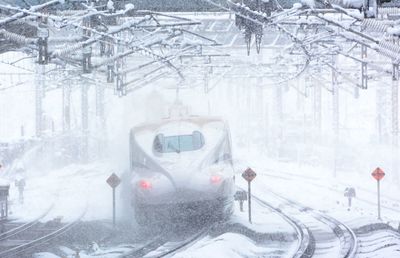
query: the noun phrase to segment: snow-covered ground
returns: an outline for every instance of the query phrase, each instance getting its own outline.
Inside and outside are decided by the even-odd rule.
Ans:
[[[325,176],[330,172],[319,168],[308,166],[302,166],[260,157],[258,153],[247,153],[240,154],[258,174],[252,185],[254,194],[268,201],[269,197],[268,190],[272,190],[298,202],[329,215],[345,223],[354,229],[373,223],[388,223],[394,227],[398,226],[399,202],[396,198],[399,190],[389,185],[385,191],[385,180],[382,181],[382,221],[377,221],[375,182],[367,172],[366,179],[361,180],[359,176],[353,176],[341,174],[336,178]],[[114,169],[108,160],[85,165],[77,164],[46,172],[41,171],[27,170],[26,178],[27,184],[24,204],[18,204],[18,193],[15,186],[11,185],[11,218],[15,218],[21,221],[29,221],[39,216],[54,205],[45,219],[49,220],[62,217],[62,222],[70,222],[87,210],[83,219],[88,221],[95,220],[110,220],[112,215],[111,210],[111,188],[104,182]],[[241,257],[245,256],[256,257],[262,254],[270,254],[286,252],[290,254],[290,241],[286,243],[272,242],[268,247],[258,246],[251,238],[238,233],[228,232],[215,237],[207,237],[200,240],[181,253],[173,257],[202,257],[206,254],[218,254],[218,257]],[[253,225],[247,222],[246,204],[244,212],[240,212],[236,209],[235,214],[231,219],[230,223],[238,223],[252,230],[262,233],[281,233],[293,234],[293,230],[279,215],[253,202]],[[346,186],[355,187],[357,195],[350,210],[347,209],[347,200],[343,195]],[[383,251],[378,247],[374,254],[378,257],[396,257],[397,253],[396,248],[390,248]],[[365,233],[361,241],[366,242],[374,240],[379,241],[379,235]],[[392,232],[392,240],[386,240],[390,245],[394,244],[398,246],[398,235]],[[238,184],[242,186],[246,185],[245,181],[239,177]],[[118,209],[118,214],[124,213],[124,209]],[[117,207],[123,206],[119,200]]]
[[[232,113],[228,104],[233,98],[219,102],[211,97],[194,96],[189,90],[181,92],[181,96],[184,101],[191,99],[193,110],[199,109],[195,104],[210,106],[226,116],[232,127],[235,158],[238,176],[238,184],[243,186],[245,182],[238,175],[249,165],[259,174],[253,182],[254,194],[268,201],[268,193],[269,189],[336,218],[355,229],[373,223],[382,222],[377,220],[376,207],[376,183],[370,174],[375,167],[364,171],[339,168],[333,178],[333,169],[326,160],[317,161],[315,157],[308,158],[301,153],[301,145],[296,142],[296,160],[291,160],[274,157],[263,143],[253,139],[262,139],[262,132],[256,132],[249,136],[249,131],[262,124],[263,119],[251,122],[247,116],[257,117],[251,104],[250,110],[240,106],[237,113]],[[44,219],[49,220],[61,217],[63,222],[68,222],[85,212],[84,220],[110,220],[112,215],[111,210],[111,188],[104,182],[113,171],[121,177],[127,166],[128,138],[127,133],[130,127],[143,121],[158,119],[168,112],[165,108],[173,101],[167,99],[176,94],[171,91],[160,93],[149,88],[137,93],[133,101],[128,97],[124,99],[109,98],[109,104],[116,104],[108,111],[109,125],[109,158],[83,165],[77,163],[58,168],[42,166],[29,166],[33,160],[40,162],[47,159],[40,156],[40,151],[24,159],[26,170],[25,175],[27,184],[24,204],[18,203],[18,192],[15,186],[11,184],[11,217],[23,221],[28,221],[39,216],[54,205],[50,212]],[[267,247],[258,245],[250,238],[241,234],[228,232],[216,237],[209,237],[202,239],[183,252],[176,255],[176,257],[204,257],[204,254],[218,254],[218,257],[232,257],[255,256],[261,253],[273,253],[283,249],[275,243]],[[246,222],[247,214],[236,211],[232,222],[239,223],[253,230],[265,233],[290,232],[294,230],[274,213],[254,203],[253,224]],[[390,181],[394,177],[389,173],[382,181],[382,220],[397,228],[399,222],[398,215],[400,211],[399,188]],[[349,212],[347,208],[347,199],[343,196],[345,187],[355,187],[357,195]],[[120,201],[117,205],[119,219],[125,214]],[[387,253],[377,249],[376,255],[384,258]],[[213,94],[221,96],[225,90],[218,89]],[[285,243],[285,251],[290,254],[290,244]],[[362,241],[368,241],[376,236],[365,237]],[[264,92],[264,99],[267,100],[272,97]],[[13,180],[15,176],[11,173],[8,179]],[[243,119],[252,123],[243,125]],[[333,151],[329,147],[327,154],[331,155]],[[315,149],[319,146],[313,142]],[[122,193],[118,187],[117,194]],[[251,89],[250,93],[257,93]],[[361,168],[366,167],[363,163]]]
[[[90,88],[90,129],[92,138],[105,138],[108,144],[106,150],[101,150],[103,158],[92,158],[86,165],[76,161],[67,165],[59,163],[37,148],[20,159],[23,164],[26,183],[24,203],[20,203],[18,191],[14,183],[17,173],[10,167],[0,170],[8,172],[2,178],[11,182],[10,201],[10,218],[25,222],[40,217],[47,211],[43,221],[59,219],[63,222],[70,222],[84,214],[83,221],[110,221],[112,217],[111,189],[105,181],[113,172],[122,177],[128,166],[128,133],[130,128],[138,124],[168,116],[168,109],[176,100],[188,105],[193,114],[219,115],[228,120],[231,129],[238,186],[246,186],[239,174],[249,166],[258,173],[252,184],[254,194],[265,201],[270,201],[270,190],[337,219],[356,230],[372,224],[385,223],[395,228],[399,226],[400,202],[399,172],[395,164],[399,162],[398,150],[393,150],[390,144],[390,127],[388,121],[390,101],[389,78],[384,78],[371,82],[368,90],[359,92],[359,96],[355,98],[355,90],[343,84],[340,93],[339,125],[340,129],[337,144],[332,129],[332,95],[328,89],[321,92],[321,121],[316,121],[318,116],[315,106],[315,89],[320,83],[301,78],[285,85],[275,85],[269,81],[253,82],[249,79],[234,78],[221,81],[206,94],[203,88],[192,88],[188,85],[177,94],[173,83],[157,82],[120,99],[107,90],[105,102],[107,130],[99,130],[94,108],[94,89]],[[11,52],[1,55],[2,80],[0,86],[0,141],[7,142],[21,139],[21,126],[26,137],[32,137],[35,133],[34,105],[35,71],[33,60],[25,59],[17,63],[19,68],[3,63],[12,60],[24,58],[23,54]],[[289,255],[293,252],[294,240],[281,243],[271,240],[268,245],[261,245],[247,235],[228,231],[219,235],[204,237],[174,257],[258,257],[262,255]],[[236,211],[229,223],[238,224],[250,230],[264,234],[293,234],[293,229],[276,213],[253,202],[253,225],[247,222],[246,204],[244,213]],[[358,257],[399,257],[399,234],[393,231],[384,230],[370,232],[359,232],[359,244],[366,253],[360,253]],[[58,89],[46,94],[44,99],[45,127],[47,131],[54,124],[56,133],[61,131],[61,94]],[[384,169],[387,175],[381,182],[382,220],[377,219],[376,181],[369,175],[378,166]],[[80,110],[79,85],[75,86],[72,98],[72,130],[80,127]],[[117,188],[117,221],[133,219],[127,210],[122,186]],[[247,56],[236,49],[231,51],[235,57],[250,63],[259,63],[274,51],[265,51],[261,57]],[[345,187],[355,187],[356,196],[349,210],[344,193]],[[103,247],[94,255],[108,257],[116,257],[108,253],[124,247]],[[305,96],[298,91],[308,83],[313,85],[305,91]],[[65,247],[61,247],[66,255],[72,256],[75,252]],[[97,154],[97,146],[91,146],[90,150]],[[48,253],[39,257],[57,257]]]

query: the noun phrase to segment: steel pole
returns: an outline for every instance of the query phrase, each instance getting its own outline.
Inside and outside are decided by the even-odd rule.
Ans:
[[[313,85],[314,100],[313,98],[314,103],[313,107],[314,123],[315,128],[317,128],[319,132],[321,129],[321,122],[322,118],[321,113],[322,115],[321,109],[322,105],[321,104],[322,100],[321,89],[320,85],[316,84]]]
[[[399,92],[398,88],[399,74],[399,65],[397,64],[393,64],[392,77],[392,160],[394,176],[394,181],[398,184],[399,184],[399,180],[398,163],[398,146],[399,124]]]
[[[277,121],[278,126],[274,128],[274,136],[275,138],[274,142],[275,144],[277,140],[277,144],[278,148],[274,148],[277,150],[277,157],[280,157],[280,154],[283,137],[283,91],[282,86],[278,85],[276,86],[275,87],[275,94],[274,98],[276,102],[275,103],[275,109]]]
[[[98,153],[99,157],[103,157],[104,152],[106,148],[106,130],[105,109],[105,89],[104,84],[97,83],[95,88],[96,92],[96,113],[97,121],[99,126],[99,130],[103,136],[98,139]]]
[[[88,137],[89,131],[89,113],[88,86],[86,81],[83,81],[81,87],[81,113],[82,135],[83,137],[81,145],[81,159],[84,163],[88,161],[88,149],[89,141]]]
[[[337,173],[337,157],[338,153],[339,131],[339,88],[337,75],[336,66],[336,59],[333,59],[333,62],[334,68],[332,68],[332,106],[333,104],[332,111],[333,109],[332,118],[332,123],[334,135],[334,160],[333,177],[336,177]]]
[[[377,183],[378,200],[378,220],[381,220],[381,214],[380,199],[380,180],[378,180]]]
[[[43,126],[43,100],[44,96],[45,78],[45,66],[40,64],[36,64],[36,72],[35,103],[35,107],[36,129],[36,134],[37,138],[42,136]]]
[[[8,199],[8,195],[6,196],[5,211],[5,215],[8,220],[8,204],[9,200]]]
[[[252,223],[251,214],[251,182],[248,182],[248,208],[249,222]]]
[[[113,209],[113,226],[115,229],[116,223],[116,210],[115,195],[115,187],[113,187],[112,189],[112,193]]]
[[[70,83],[67,83],[63,85],[62,89],[62,93],[63,99],[62,98],[63,106],[62,114],[63,118],[62,120],[63,128],[63,132],[69,132],[71,128],[71,88]]]

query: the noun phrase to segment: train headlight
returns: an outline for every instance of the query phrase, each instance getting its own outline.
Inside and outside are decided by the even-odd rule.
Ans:
[[[218,175],[213,175],[212,177],[211,175],[210,182],[213,184],[220,184],[222,180],[222,177]]]
[[[143,179],[138,182],[140,183],[138,183],[140,188],[146,190],[151,189],[152,187],[152,185],[150,181],[146,180],[143,180]]]

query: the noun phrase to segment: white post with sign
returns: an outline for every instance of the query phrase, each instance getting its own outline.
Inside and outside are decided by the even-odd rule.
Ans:
[[[381,213],[380,196],[380,181],[385,175],[384,171],[380,168],[378,167],[373,171],[371,175],[377,180],[377,186],[378,204],[378,220],[381,220]]]
[[[249,222],[252,223],[251,214],[251,181],[256,177],[256,173],[250,168],[248,168],[242,173],[242,177],[248,182],[248,208]]]
[[[112,174],[106,181],[112,188],[112,193],[113,211],[113,226],[115,229],[116,221],[116,210],[115,193],[115,188],[119,185],[121,181],[119,177],[114,173],[112,173]]]

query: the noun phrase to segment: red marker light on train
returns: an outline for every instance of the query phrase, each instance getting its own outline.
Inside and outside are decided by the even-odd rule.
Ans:
[[[140,180],[139,183],[140,188],[144,189],[148,189],[152,188],[152,185],[149,181],[145,180]]]
[[[211,176],[210,180],[212,184],[218,184],[220,183],[222,178],[218,175],[215,175]]]

